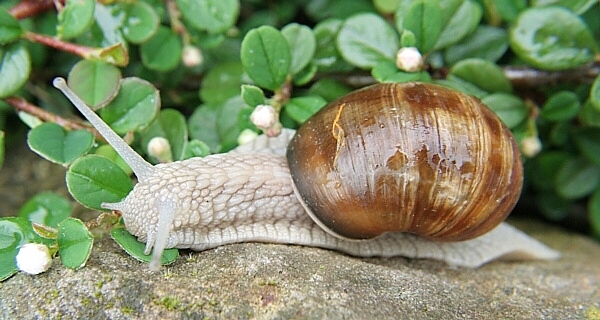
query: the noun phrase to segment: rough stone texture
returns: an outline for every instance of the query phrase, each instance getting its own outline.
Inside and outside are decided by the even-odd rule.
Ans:
[[[159,319],[249,318],[312,319],[443,319],[456,318],[479,319],[571,319],[592,318],[600,314],[600,245],[587,238],[533,222],[516,221],[520,227],[564,254],[562,260],[547,262],[494,262],[475,270],[453,269],[435,261],[398,259],[358,259],[331,251],[307,247],[251,243],[230,245],[198,253],[184,252],[174,264],[155,274],[126,254],[108,237],[97,241],[87,266],[77,272],[61,267],[58,257],[54,259],[53,266],[47,273],[36,276],[18,274],[0,284],[0,319],[74,319]]]

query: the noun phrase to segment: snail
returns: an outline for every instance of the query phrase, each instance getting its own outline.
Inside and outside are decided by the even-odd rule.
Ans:
[[[510,132],[491,111],[476,99],[448,88],[424,83],[380,84],[355,91],[329,104],[301,126],[298,130],[284,129],[280,136],[271,138],[263,135],[226,153],[154,165],[147,162],[102,121],[68,86],[63,78],[55,78],[54,83],[130,166],[139,181],[120,203],[102,203],[103,208],[121,212],[127,230],[146,244],[145,253],[152,254],[151,269],[159,269],[159,260],[164,248],[187,248],[198,251],[238,242],[263,242],[305,245],[340,251],[353,256],[400,256],[441,260],[451,265],[474,268],[497,258],[522,259],[556,259],[560,254],[503,221],[513,208],[520,194],[522,181],[522,166],[517,146]]]

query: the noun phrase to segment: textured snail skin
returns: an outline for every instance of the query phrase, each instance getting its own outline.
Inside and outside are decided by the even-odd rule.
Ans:
[[[409,232],[441,241],[453,241],[470,239],[486,233],[504,221],[515,205],[520,195],[522,183],[522,166],[518,147],[510,131],[494,113],[477,99],[452,89],[432,84],[418,83],[383,83],[355,91],[329,104],[302,125],[291,142],[287,156],[294,183],[309,212],[334,234],[349,238],[371,238],[390,231]]]
[[[127,229],[141,241],[146,243],[146,251],[154,253],[150,268],[158,268],[161,255],[164,249],[173,247],[203,250],[231,243],[244,242],[263,242],[297,244],[331,249],[362,257],[379,256],[403,256],[411,258],[425,258],[441,260],[454,266],[477,267],[497,258],[526,259],[558,259],[558,253],[516,229],[504,223],[484,235],[468,241],[452,242],[436,242],[409,233],[390,233],[368,240],[351,240],[336,238],[318,226],[306,213],[293,191],[293,186],[284,152],[287,145],[294,132],[285,129],[281,136],[274,138],[261,137],[228,153],[152,166],[146,162],[130,164],[134,169],[139,182],[125,199],[119,203],[103,204],[105,208],[121,211]],[[54,80],[54,85],[66,95],[126,161],[140,161],[141,157],[132,155],[134,151],[102,122],[66,85],[63,79]]]

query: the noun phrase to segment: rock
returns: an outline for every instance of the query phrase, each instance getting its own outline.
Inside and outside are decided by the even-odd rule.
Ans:
[[[230,245],[198,253],[184,251],[174,264],[154,273],[122,251],[110,238],[98,239],[87,266],[77,271],[65,269],[55,257],[52,268],[46,273],[36,276],[18,274],[0,284],[0,318],[5,319],[151,319],[258,318],[399,319],[437,319],[460,318],[493,319],[590,318],[600,313],[600,245],[588,238],[534,222],[516,221],[521,228],[564,254],[562,259],[555,261],[518,262],[493,262],[475,270],[450,268],[439,262],[399,258],[379,259],[359,259],[328,250],[296,246],[250,243]]]

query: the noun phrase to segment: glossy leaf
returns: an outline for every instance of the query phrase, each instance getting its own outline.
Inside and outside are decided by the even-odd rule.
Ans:
[[[578,97],[576,94],[570,91],[559,91],[551,96],[544,104],[540,113],[542,117],[550,121],[565,121],[574,118],[578,113],[581,107]]]
[[[204,77],[201,85],[199,94],[201,99],[207,104],[216,105],[223,103],[232,97],[240,94],[240,87],[244,82],[243,68],[241,63],[237,61],[219,63],[211,68]]]
[[[281,33],[287,41],[291,54],[290,74],[294,75],[296,74],[306,67],[312,59],[316,50],[316,40],[312,30],[308,27],[296,23],[292,23],[285,26],[281,31]]]
[[[250,30],[243,39],[241,49],[241,59],[244,69],[250,78],[259,86],[267,89],[274,90],[283,84],[288,74],[291,64],[291,55],[289,46],[286,39],[279,31],[272,27],[268,26],[263,26],[256,29]]]
[[[185,117],[178,111],[174,109],[163,109],[157,119],[142,133],[142,144],[146,150],[150,140],[155,137],[163,137],[167,139],[171,147],[172,157],[175,160],[183,160],[185,149],[188,138],[188,131]]]
[[[399,46],[398,36],[394,29],[380,16],[370,13],[362,13],[351,17],[346,20],[339,31],[336,41],[337,47],[341,55],[346,61],[355,66],[366,69],[371,68],[383,61],[389,60],[393,61]]]
[[[319,96],[304,96],[290,99],[290,100],[285,106],[285,111],[291,118],[300,123],[304,122],[320,109],[326,105],[327,101]]]
[[[98,147],[94,152],[94,154],[102,156],[110,160],[122,169],[127,175],[131,175],[133,172],[129,166],[120,156],[112,146],[106,144]]]
[[[183,159],[187,159],[195,157],[204,157],[210,154],[210,147],[205,143],[201,141],[194,139],[193,139],[187,143],[186,146]]]
[[[148,255],[144,255],[145,244],[140,242],[124,228],[114,228],[111,232],[112,237],[119,245],[122,249],[126,251],[129,255],[138,260],[146,263],[150,262],[152,258],[152,254]],[[167,265],[173,263],[177,259],[179,251],[176,248],[164,250],[163,254],[161,258],[161,265]]]
[[[529,162],[526,163],[526,170],[529,174],[530,180],[537,190],[547,190],[545,191],[553,190],[555,178],[557,173],[562,166],[570,157],[569,153],[562,151],[552,151],[541,153]]]
[[[114,66],[101,61],[87,60],[82,60],[73,66],[68,76],[68,83],[71,89],[88,105],[95,110],[105,105],[117,95],[120,84],[121,76],[120,70]]]
[[[353,69],[341,56],[337,48],[335,40],[339,30],[342,26],[342,20],[336,19],[328,19],[317,24],[314,28],[314,33],[316,40],[316,51],[313,58],[313,62],[320,71],[340,71]]]
[[[176,3],[185,20],[193,27],[201,31],[206,31],[210,33],[218,33],[226,31],[234,25],[239,14],[240,5],[238,0],[176,0]]]
[[[258,105],[265,104],[265,99],[264,92],[258,87],[250,85],[242,85],[241,90],[241,95],[245,103],[251,107],[255,107]]]
[[[450,73],[464,80],[474,84],[480,88],[488,92],[503,92],[508,93],[512,91],[512,86],[510,82],[503,72],[501,68],[492,62],[480,59],[473,58],[463,60],[457,63],[451,68]]]
[[[63,39],[72,39],[82,34],[90,27],[94,20],[94,16],[95,0],[67,0],[64,7],[60,11],[58,15],[57,35]]]
[[[4,163],[5,155],[5,133],[4,131],[0,131],[0,171],[2,168]]]
[[[532,3],[533,6],[562,6],[568,8],[574,12],[578,14],[582,14],[595,4],[599,4],[597,0],[533,0]]]
[[[576,15],[567,9],[559,7],[534,7],[526,10],[520,14],[509,34],[510,44],[514,52],[522,59],[536,68],[547,70],[562,70],[576,67],[592,61],[598,49],[596,41],[584,22]]]
[[[27,243],[33,242],[48,245],[52,244],[53,241],[44,238],[40,236],[33,230],[31,222],[22,217],[8,217],[4,218],[0,218],[0,281],[3,281],[18,271],[15,260],[17,254],[21,245]]]
[[[32,150],[49,161],[60,164],[68,164],[89,151],[93,145],[94,139],[93,135],[89,132],[85,130],[81,130],[67,131],[60,126],[54,123],[46,122],[30,130],[27,138],[27,142],[31,150]]]
[[[122,134],[132,131],[138,131],[148,126],[158,114],[161,100],[157,89],[150,83],[139,78],[124,78],[121,81],[120,89],[117,95],[110,103],[100,110],[100,114],[104,121],[112,127],[115,132]]]
[[[442,11],[438,1],[428,0],[416,0],[408,8],[406,14],[404,15],[403,28],[405,30],[410,30],[415,36],[417,45],[416,46],[421,53],[425,54],[430,52],[435,46],[439,38],[443,28]]]
[[[588,202],[588,210],[590,218],[589,220],[592,231],[596,239],[600,239],[600,189],[597,189],[590,198]]]
[[[17,39],[22,35],[23,31],[17,19],[12,16],[4,7],[0,7],[0,46],[13,41]]]
[[[479,5],[472,1],[459,1],[460,4],[456,10],[452,12],[451,18],[443,28],[435,45],[434,50],[445,48],[459,41],[476,29],[482,16],[482,10]]]
[[[182,44],[180,38],[171,30],[163,26],[160,26],[154,35],[147,41],[141,44],[140,51],[142,63],[149,69],[157,71],[168,71],[177,67],[180,62],[182,51]]]
[[[99,210],[106,210],[101,207],[102,202],[115,203],[121,201],[129,192],[133,188],[132,183],[128,175],[123,172],[123,170],[111,161],[101,156],[93,155],[89,155],[78,159],[69,167],[66,176],[67,187],[72,196],[80,203],[89,208]]]
[[[121,28],[124,37],[132,43],[137,44],[145,42],[155,34],[158,29],[160,21],[159,17],[154,8],[145,2],[139,1],[138,2],[128,3],[122,3],[122,9],[125,14],[123,18],[123,24]]]
[[[218,107],[210,105],[202,105],[197,107],[193,113],[188,119],[188,127],[190,131],[190,137],[197,140],[205,142],[210,148],[211,152],[216,153],[222,151],[219,135],[217,129],[217,119],[219,116],[219,111]]]
[[[558,172],[555,181],[555,190],[560,196],[566,199],[578,199],[591,194],[598,186],[600,182],[600,168],[583,159],[578,158],[574,158],[565,162]]]
[[[527,118],[528,112],[527,107],[523,101],[514,95],[503,93],[494,93],[483,98],[482,102],[491,108],[509,128],[513,128],[520,124]]]
[[[76,270],[82,268],[85,264],[90,255],[94,237],[81,220],[74,218],[68,218],[60,223],[58,227],[58,236],[57,240],[62,264],[68,268]]]
[[[600,111],[600,76],[597,76],[590,90],[590,94],[589,99],[590,103],[598,110]]]
[[[25,46],[19,43],[14,43],[0,47],[0,99],[8,97],[16,93],[25,83],[28,79],[31,71],[31,63],[29,54]]]
[[[72,206],[68,200],[61,195],[51,192],[41,192],[30,199],[20,208],[18,216],[26,218],[30,221],[54,228],[58,227],[59,223],[70,216],[72,211]]]
[[[328,78],[323,78],[315,82],[310,88],[310,94],[320,96],[329,102],[340,97],[345,94],[349,93],[351,90],[346,86],[332,79]]]
[[[600,128],[594,128],[588,127],[586,128],[579,128],[573,132],[573,139],[580,153],[589,161],[600,167]]]
[[[491,26],[481,25],[471,34],[460,42],[448,48],[444,53],[444,59],[448,65],[452,65],[461,60],[469,58],[478,58],[494,62],[501,58],[508,48],[508,37],[507,32],[503,29]]]

